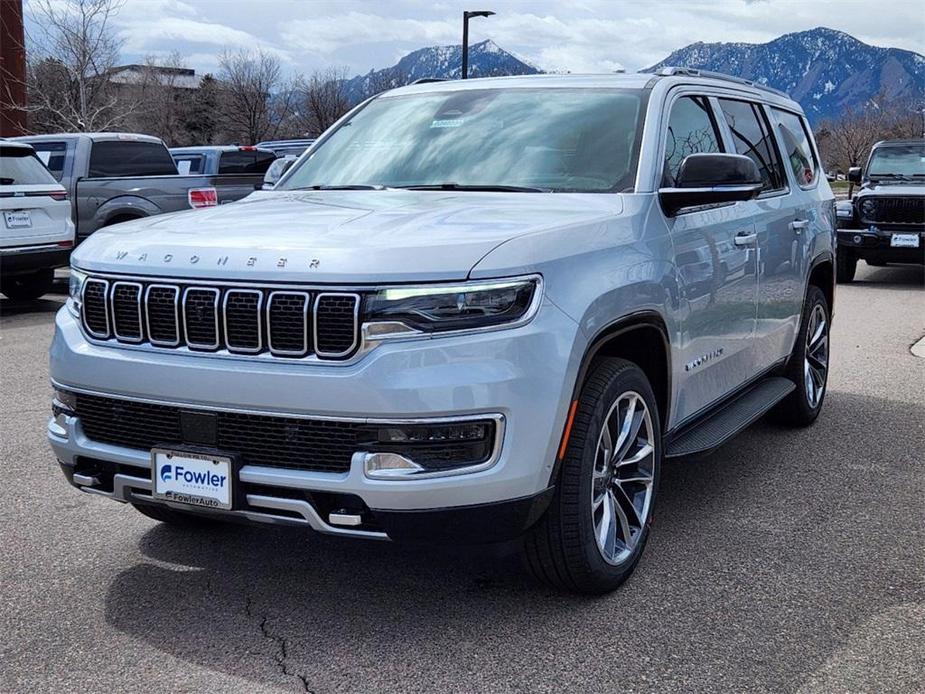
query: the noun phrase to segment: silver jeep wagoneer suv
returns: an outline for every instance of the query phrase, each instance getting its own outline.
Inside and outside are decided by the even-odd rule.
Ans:
[[[615,588],[633,571],[647,541],[663,460],[711,451],[772,408],[795,425],[810,425],[822,407],[827,379],[835,246],[833,198],[800,106],[781,93],[721,75],[671,68],[653,75],[539,76],[418,84],[387,92],[360,105],[324,134],[275,187],[232,205],[129,222],[98,231],[73,254],[70,299],[58,315],[50,362],[55,395],[48,437],[68,480],[81,490],[130,504],[152,519],[189,526],[217,518],[295,525],[342,536],[447,543],[517,541],[529,568],[540,578],[571,591],[602,592]]]

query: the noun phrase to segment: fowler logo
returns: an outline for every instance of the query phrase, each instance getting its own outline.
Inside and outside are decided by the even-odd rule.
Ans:
[[[168,464],[169,465],[164,465],[161,469],[160,476],[162,481],[168,481],[172,479],[172,466]]]
[[[173,480],[177,482],[184,482],[190,484],[211,486],[214,487],[224,487],[227,479],[226,475],[220,475],[207,471],[195,471],[186,469],[179,465],[175,467],[168,464],[161,466],[160,473],[161,480],[165,482]]]

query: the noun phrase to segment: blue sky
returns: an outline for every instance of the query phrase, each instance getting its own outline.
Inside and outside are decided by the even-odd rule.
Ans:
[[[715,0],[665,1],[573,0],[569,2],[541,0],[440,1],[410,0],[126,0],[113,23],[123,41],[124,62],[133,62],[179,50],[187,66],[203,73],[216,70],[217,54],[224,48],[259,47],[277,54],[288,72],[306,72],[330,66],[342,67],[354,74],[393,64],[404,54],[422,46],[460,43],[462,9],[491,9],[498,13],[492,18],[471,20],[470,42],[488,38],[543,69],[582,72],[610,71],[619,67],[632,71],[656,62],[675,49],[695,41],[765,42],[783,33],[824,26],[845,31],[868,43],[920,51],[925,44],[925,11],[920,0],[894,0],[878,5],[888,11],[873,11],[874,2],[847,0]],[[27,17],[31,0],[26,0]]]

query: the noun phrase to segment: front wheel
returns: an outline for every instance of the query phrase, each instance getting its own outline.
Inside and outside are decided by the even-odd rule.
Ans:
[[[662,454],[660,420],[653,391],[644,373],[633,363],[620,359],[606,359],[596,366],[582,388],[558,482],[550,507],[525,540],[524,557],[527,568],[537,578],[558,588],[582,593],[599,594],[614,590],[628,578],[639,561],[649,534]]]
[[[856,273],[858,258],[850,251],[839,248],[836,257],[836,279],[839,284],[851,283],[854,279]]]

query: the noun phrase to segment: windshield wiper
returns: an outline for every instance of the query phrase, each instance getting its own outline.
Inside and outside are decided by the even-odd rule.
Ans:
[[[360,184],[336,185],[328,185],[320,184],[309,186],[299,187],[288,189],[293,191],[308,190],[331,191],[340,190],[385,190],[385,186],[380,185]]]
[[[465,184],[450,183],[411,185],[390,186],[393,188],[409,190],[434,190],[457,191],[488,192],[551,192],[551,190],[543,188],[505,185],[495,185],[489,184],[483,185]]]
[[[905,180],[911,180],[910,177],[904,174],[894,173],[883,173],[881,174],[872,174],[871,177],[873,179],[879,179],[883,178]]]

